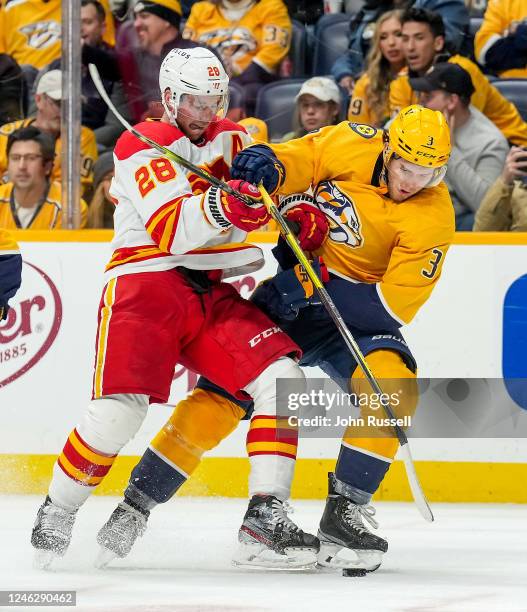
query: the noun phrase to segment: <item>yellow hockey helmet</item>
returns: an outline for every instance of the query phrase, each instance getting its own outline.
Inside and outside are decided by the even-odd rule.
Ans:
[[[393,153],[410,162],[425,167],[439,168],[445,165],[448,161],[451,151],[450,130],[445,118],[441,112],[428,109],[418,105],[411,105],[401,110],[389,127],[388,133],[389,147],[387,162]]]

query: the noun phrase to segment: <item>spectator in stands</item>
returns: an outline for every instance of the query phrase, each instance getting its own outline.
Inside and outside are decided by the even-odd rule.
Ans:
[[[62,228],[61,183],[50,182],[54,157],[54,141],[52,137],[32,125],[15,131],[8,137],[7,146],[8,169],[10,181],[0,187],[0,227],[8,229],[55,229]],[[81,228],[86,225],[87,206],[81,199]]]
[[[326,126],[338,123],[340,110],[341,98],[339,88],[332,79],[325,77],[313,77],[304,82],[299,92],[295,98],[296,106],[293,118],[293,131],[287,133],[280,142],[285,142],[294,138],[299,138],[310,132]]]
[[[470,76],[461,66],[451,63],[437,63],[432,70],[424,76],[410,79],[410,83],[414,91],[420,92],[420,103],[428,108],[443,112],[449,124],[451,133],[452,150],[445,179],[454,205],[456,216],[456,230],[461,231],[470,231],[474,223],[474,215],[490,186],[500,174],[509,150],[507,141],[498,128],[482,113],[470,105],[470,99],[474,89]]]
[[[38,71],[60,57],[61,51],[61,10],[62,0],[44,0],[42,1],[20,2],[14,1],[2,2],[3,6],[0,12],[0,52],[5,52],[12,56],[24,70],[29,91]],[[107,12],[107,17],[105,37],[106,42],[113,45],[115,41],[113,18],[109,10],[109,0],[101,0]]]
[[[441,15],[446,25],[447,39],[452,49],[457,50],[461,45],[469,23],[469,15],[463,0],[404,0],[366,0],[362,9],[350,21],[350,39],[348,51],[336,61],[332,69],[332,75],[342,88],[349,90],[350,96],[353,92],[354,82],[364,70],[364,59],[367,55],[375,27],[375,23],[383,13],[395,9],[403,9],[413,5],[414,7],[427,9]]]
[[[522,147],[512,147],[507,157],[502,173],[486,193],[476,214],[474,227],[474,231],[527,231],[527,153]]]
[[[98,228],[113,229],[114,225],[113,221],[113,217],[115,210],[115,205],[109,193],[110,186],[114,173],[114,161],[112,152],[104,152],[98,159],[94,166],[94,194],[90,203],[88,213],[88,228]]]
[[[138,48],[117,49],[120,68],[124,81],[131,114],[135,121],[140,121],[148,117],[159,118],[163,115],[163,108],[159,100],[159,72],[162,61],[168,52],[174,48],[191,48],[199,45],[189,40],[183,39],[180,33],[181,9],[179,0],[138,0],[134,6],[134,26],[138,41]]]
[[[391,82],[406,64],[402,48],[401,11],[395,10],[384,13],[378,20],[366,63],[366,71],[358,80],[353,90],[353,94],[348,111],[348,119],[353,122],[369,124],[381,128],[389,118],[389,90]]]
[[[515,106],[506,100],[503,96],[488,80],[474,62],[460,55],[449,56],[445,51],[445,32],[443,22],[439,15],[424,10],[412,8],[402,14],[402,40],[403,50],[408,65],[410,77],[422,76],[427,73],[434,63],[447,61],[459,65],[469,73],[475,90],[471,98],[471,104],[491,120],[512,144],[527,145],[527,125],[522,119]],[[390,84],[390,112],[392,116],[402,108],[417,102],[417,97],[410,84],[408,75],[401,75]]]
[[[97,66],[105,89],[120,112],[127,117],[127,107],[121,82],[118,64],[114,49],[104,41],[106,11],[99,0],[81,0],[81,34],[82,56],[81,90],[82,100],[82,124],[94,131],[98,146],[102,148],[111,148],[123,130],[121,125],[108,110],[107,106],[95,87],[88,70],[88,64],[92,63]],[[61,69],[61,60],[57,59],[48,66],[44,71]]]
[[[58,70],[52,70],[42,75],[36,86],[35,100],[37,109],[36,116],[6,124],[0,128],[0,178],[7,172],[7,165],[6,145],[8,136],[18,128],[33,125],[53,137],[56,141],[55,146],[57,157],[60,161],[61,146],[60,131],[62,88],[62,73]],[[93,131],[86,127],[82,126],[81,131],[81,184],[84,192],[91,187],[92,179],[92,165],[97,158],[97,147]],[[53,168],[52,180],[61,182],[61,166],[59,161]]]
[[[23,118],[25,114],[26,96],[25,82],[23,76],[21,68],[12,57],[4,53],[0,53],[0,89],[1,93],[0,102],[0,126],[7,123]]]
[[[278,70],[281,62],[287,55],[290,47],[292,27],[285,4],[280,0],[210,0],[194,4],[184,30],[184,36],[193,40],[200,44],[205,44],[216,50],[220,55],[231,80],[244,87],[246,115],[253,115],[258,90],[263,85],[278,79]]]
[[[475,37],[475,56],[479,64],[502,77],[513,78],[527,78],[527,0],[489,0],[482,24]]]

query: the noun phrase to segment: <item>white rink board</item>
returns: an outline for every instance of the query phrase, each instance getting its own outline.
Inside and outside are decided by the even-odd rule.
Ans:
[[[21,244],[25,263],[22,288],[13,303],[17,316],[17,321],[8,328],[9,320],[0,325],[0,381],[14,379],[0,387],[0,408],[2,412],[2,427],[0,431],[0,453],[54,454],[59,452],[68,434],[90,396],[97,308],[102,286],[102,272],[109,255],[109,243],[27,242]],[[453,245],[447,257],[442,277],[431,298],[404,333],[418,361],[420,377],[500,377],[502,353],[502,310],[505,293],[512,283],[527,271],[527,246]],[[429,440],[413,440],[412,447],[416,459],[483,461],[526,461],[527,440]],[[169,407],[153,406],[139,434],[122,452],[128,455],[139,455],[171,412]],[[335,457],[338,440],[303,440],[300,449],[301,457]],[[245,456],[245,427],[245,423],[211,455],[219,456]],[[273,272],[275,266],[270,252],[272,244],[261,244],[267,256],[267,266],[253,277],[244,277],[242,293]],[[183,397],[195,378],[185,371],[174,382],[171,402]],[[16,346],[19,355],[6,360],[7,349],[13,354]],[[60,327],[56,307],[59,300],[62,308]],[[53,325],[58,333],[53,339]]]

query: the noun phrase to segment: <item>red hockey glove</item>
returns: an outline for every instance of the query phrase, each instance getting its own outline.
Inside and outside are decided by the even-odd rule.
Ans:
[[[300,228],[297,237],[303,250],[309,252],[317,250],[322,245],[328,234],[329,230],[329,225],[326,216],[316,205],[312,196],[305,194],[293,194],[283,199],[280,206],[280,210],[286,219],[296,222]]]
[[[219,190],[217,187],[211,186],[205,194],[204,208],[209,222],[217,228],[228,229],[233,226],[247,232],[255,230],[261,227],[269,222],[271,218],[264,205],[249,206],[237,198]],[[241,180],[232,180],[228,182],[231,187],[241,192],[254,198],[260,198],[260,191],[253,185]]]

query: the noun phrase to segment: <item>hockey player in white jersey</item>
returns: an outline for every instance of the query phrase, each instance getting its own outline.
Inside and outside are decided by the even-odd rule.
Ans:
[[[140,428],[150,403],[166,403],[176,363],[202,374],[239,398],[253,398],[255,406],[253,418],[264,417],[277,434],[276,378],[304,378],[293,357],[300,353],[296,344],[251,303],[242,299],[225,278],[258,269],[264,264],[261,249],[243,242],[247,232],[268,223],[269,215],[263,205],[252,206],[209,185],[126,131],[119,139],[114,150],[115,173],[110,192],[116,205],[113,253],[105,273],[105,283],[99,309],[92,397],[57,460],[48,494],[38,513],[31,539],[40,565],[44,567],[67,550],[77,511],[109,471],[118,453]],[[165,113],[161,121],[146,121],[135,129],[218,178],[228,180],[231,161],[250,139],[242,128],[224,118],[228,102],[228,78],[220,62],[209,50],[199,48],[171,50],[160,69],[160,87]],[[280,442],[269,440],[268,450],[251,457],[250,507],[256,529],[246,542],[252,560],[261,553],[286,567],[314,564],[319,545],[317,538],[302,531],[288,518],[283,504],[289,495],[296,454],[296,442],[291,443],[288,455],[277,451]],[[121,502],[99,538],[107,560],[120,554],[112,536],[127,529],[137,534],[143,530],[147,519],[140,507]],[[227,433],[200,426],[193,428],[199,444],[212,447]],[[257,188],[243,181],[228,181],[231,187],[257,198]],[[214,415],[199,415],[195,418],[215,422]],[[240,417],[232,415],[232,429]]]

